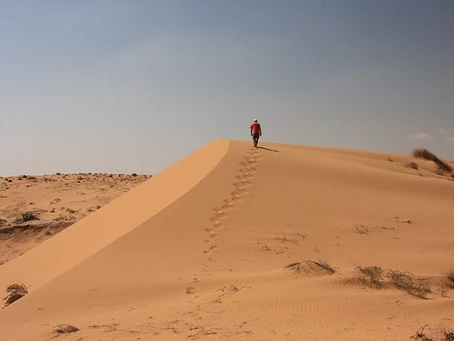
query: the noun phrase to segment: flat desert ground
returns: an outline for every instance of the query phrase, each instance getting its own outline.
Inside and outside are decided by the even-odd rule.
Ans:
[[[434,163],[405,155],[260,142],[258,149],[251,146],[251,142],[217,140],[194,152],[162,172],[129,189],[116,182],[119,195],[74,223],[33,246],[20,256],[10,258],[0,266],[0,290],[5,291],[10,284],[25,284],[28,293],[0,311],[0,340],[201,340],[408,340],[419,331],[434,340],[450,340],[442,333],[454,329],[454,179],[451,174],[441,174]],[[49,203],[62,195],[51,194],[39,208],[44,210],[65,207],[75,211],[76,204]],[[84,196],[75,185],[68,190],[73,201],[81,201]],[[34,202],[47,191],[36,190]],[[98,204],[86,202],[85,211]]]
[[[27,175],[0,177],[0,265],[22,254],[73,224],[138,185],[149,179],[151,175],[94,173],[66,174],[57,173],[39,176]]]

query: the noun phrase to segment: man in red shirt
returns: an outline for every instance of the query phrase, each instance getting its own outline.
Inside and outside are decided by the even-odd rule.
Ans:
[[[254,146],[257,147],[258,142],[259,138],[262,134],[261,126],[260,123],[258,123],[257,119],[254,119],[254,120],[250,127],[250,132],[254,142]]]

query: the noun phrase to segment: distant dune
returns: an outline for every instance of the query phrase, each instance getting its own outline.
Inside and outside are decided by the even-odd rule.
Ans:
[[[78,221],[15,258],[0,266],[0,289],[5,291],[10,284],[24,284],[29,292],[0,312],[0,340],[48,340],[59,335],[68,340],[392,340],[407,340],[419,330],[436,340],[443,340],[440,326],[454,330],[454,240],[452,228],[454,200],[453,174],[439,172],[434,162],[405,155],[260,142],[260,148],[253,148],[250,142],[219,140],[205,146],[143,183],[122,190],[127,191],[88,215],[76,217]],[[47,202],[48,206],[35,204],[41,209],[66,207],[80,212],[82,205],[49,204],[57,195],[38,201],[44,191],[37,189],[35,202]],[[74,188],[67,191],[79,202],[83,196]],[[83,206],[84,212],[95,204]]]

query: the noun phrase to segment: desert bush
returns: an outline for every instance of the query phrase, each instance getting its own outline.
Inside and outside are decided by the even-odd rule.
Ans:
[[[369,230],[367,226],[363,224],[354,224],[353,231],[360,234],[369,234],[370,231]]]
[[[427,284],[421,280],[416,279],[409,273],[402,272],[398,270],[390,270],[388,274],[391,283],[401,290],[404,291],[413,296],[425,299],[431,291]]]
[[[22,220],[24,222],[30,221],[33,220],[39,220],[39,218],[32,212],[26,212],[21,214]]]
[[[6,301],[4,305],[5,307],[13,303],[24,296],[29,293],[28,292],[26,287],[24,284],[18,285],[20,284],[13,284],[8,286],[6,290],[7,294],[7,296],[2,300]]]
[[[64,334],[73,333],[78,331],[80,330],[76,327],[68,324],[61,324],[63,325],[58,325],[56,329],[54,330],[59,334]]]
[[[450,289],[454,289],[454,271],[450,271],[447,275],[447,278],[449,282],[448,284]]]
[[[413,336],[410,337],[415,340],[428,341],[433,341],[433,339],[426,334],[424,330],[428,325],[426,325],[417,330]]]
[[[310,260],[305,260],[307,261],[293,263],[286,265],[284,268],[293,270],[299,272],[301,271],[306,272],[312,272],[319,273],[321,272],[329,274],[333,274],[337,271],[334,268],[325,261],[318,261],[318,262]]]
[[[420,148],[422,149],[414,149],[412,154],[414,155],[412,156],[419,158],[431,161],[435,161],[437,159],[436,155],[426,149]]]
[[[442,327],[442,330],[441,330],[443,337],[442,341],[454,341],[454,330],[450,329],[449,329]]]
[[[328,273],[333,274],[337,271],[327,262],[322,260],[321,260],[317,262],[314,262],[327,271]]]
[[[410,168],[417,170],[418,168],[418,164],[414,162],[411,162],[406,165],[409,169]]]
[[[384,272],[382,268],[378,266],[368,266],[364,267],[360,266],[357,266],[356,269],[360,274],[360,280],[369,287],[380,288],[383,286],[381,281],[383,280],[383,272]]]
[[[444,161],[438,158],[436,155],[425,149],[416,149],[414,150],[413,151],[413,156],[419,158],[435,162],[441,170],[449,172],[453,171],[452,167]]]
[[[454,341],[454,330],[447,328],[446,328],[442,326],[442,327],[437,328],[437,332],[431,333],[436,335],[436,340],[443,341]],[[434,341],[434,338],[426,333],[424,329],[428,327],[428,325],[425,325],[417,330],[414,335],[410,337],[415,340],[428,341]]]

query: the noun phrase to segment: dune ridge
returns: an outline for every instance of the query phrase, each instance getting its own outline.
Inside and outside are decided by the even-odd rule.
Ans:
[[[206,175],[169,205],[130,228],[108,244],[44,283],[34,291],[0,312],[0,339],[45,340],[57,336],[56,325],[73,324],[79,331],[65,336],[68,340],[130,339],[160,340],[203,339],[216,340],[360,340],[406,340],[425,324],[431,325],[430,332],[437,333],[436,326],[454,327],[454,286],[446,275],[454,269],[454,253],[451,227],[454,198],[454,183],[450,178],[436,175],[429,164],[417,170],[406,167],[407,163],[415,160],[411,156],[263,143],[255,150],[250,142],[230,141],[211,145],[215,161],[205,151],[198,154]],[[410,272],[416,284],[423,280],[429,289],[426,299],[417,297],[390,282],[389,271]],[[373,288],[361,279],[357,266],[377,266],[384,270],[380,288]],[[189,176],[182,169],[168,177]],[[119,198],[132,205],[137,203],[125,195]],[[108,213],[107,207],[97,212],[100,217]],[[10,267],[19,276],[22,269]]]
[[[100,209],[19,257],[3,265],[0,269],[0,287],[5,287],[12,283],[22,283],[26,284],[30,292],[72,267],[129,231],[170,204],[193,187],[216,166],[227,150],[229,141],[219,140],[201,148],[144,183],[136,187]],[[204,167],[197,167],[203,161]]]

